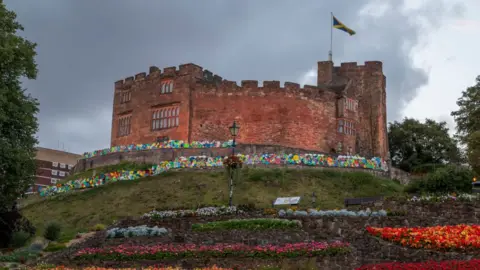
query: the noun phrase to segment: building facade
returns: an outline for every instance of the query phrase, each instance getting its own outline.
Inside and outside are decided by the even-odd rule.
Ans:
[[[37,147],[36,160],[36,177],[34,186],[31,187],[27,193],[38,192],[39,188],[47,186],[55,185],[59,181],[63,179],[69,175],[73,171],[73,167],[82,156],[80,155],[57,150],[39,147]]]
[[[162,71],[156,67],[150,67],[149,74],[141,73],[115,83],[111,136],[111,146],[131,144],[144,144],[166,139],[190,141],[217,140],[223,141],[231,139],[228,128],[235,119],[241,128],[237,139],[237,143],[274,145],[341,154],[354,154],[386,158],[388,153],[386,122],[386,79],[382,70],[382,63],[377,61],[365,62],[364,66],[356,63],[343,63],[337,67],[330,61],[318,62],[317,86],[305,85],[302,89],[298,83],[285,82],[283,88],[278,81],[263,81],[261,87],[258,81],[248,80],[242,81],[240,86],[194,64],[187,64],[166,68]]]

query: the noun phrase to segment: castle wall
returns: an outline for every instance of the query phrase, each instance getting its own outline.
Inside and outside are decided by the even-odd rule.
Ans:
[[[226,82],[218,86],[208,84],[198,85],[193,94],[192,140],[217,140],[224,141],[232,138],[228,129],[235,119],[240,126],[240,130],[237,139],[239,143],[252,144],[262,144],[283,145],[288,147],[301,148],[328,152],[334,147],[337,139],[335,115],[336,111],[336,92],[312,86],[307,86],[302,90],[298,84],[290,83],[285,83],[285,87],[280,87],[280,81],[269,81],[263,82],[263,87],[259,87],[257,81],[242,81],[241,86],[237,86],[235,82]]]
[[[387,119],[386,112],[386,80],[382,70],[382,63],[378,61],[368,61],[363,65],[358,65],[354,62],[350,63],[343,63],[338,67],[334,67],[332,62],[319,62],[318,67],[318,84],[325,83],[334,81],[335,76],[347,77],[350,81],[348,84],[345,95],[355,98],[358,102],[358,114],[356,119],[358,123],[357,132],[357,143],[356,152],[362,155],[375,155],[386,159],[388,151],[388,145],[386,123]]]
[[[120,145],[151,143],[161,138],[186,141],[217,140],[221,141],[232,139],[228,128],[235,119],[241,128],[237,139],[239,143],[276,145],[320,151],[367,156],[378,156],[386,159],[388,148],[386,134],[386,108],[385,79],[383,75],[381,62],[365,62],[365,66],[360,66],[355,63],[342,63],[340,67],[334,67],[332,61],[318,62],[318,86],[306,86],[302,89],[298,84],[287,82],[282,88],[279,81],[265,81],[261,87],[257,81],[242,81],[240,86],[235,82],[225,80],[193,64],[182,65],[178,68],[172,67],[162,70],[151,66],[149,74],[141,73],[115,83],[115,88],[111,142],[111,146]],[[174,114],[167,128],[158,129],[152,118],[160,111]],[[354,123],[355,133],[345,134],[339,126],[344,122]],[[359,102],[355,111],[346,109],[346,101]],[[165,83],[171,84],[173,90],[163,93]],[[128,125],[128,134],[123,134],[120,125]]]
[[[195,76],[202,77],[202,68],[192,64],[181,65],[178,70],[174,67],[165,68],[163,73],[157,67],[151,67],[148,76],[144,73],[140,73],[135,76],[119,81],[115,83],[114,105],[113,110],[112,121],[111,146],[120,145],[125,145],[135,143],[152,143],[159,137],[167,136],[176,140],[189,140],[188,132],[190,113],[190,106],[189,99],[191,86],[194,81]],[[176,108],[178,107],[179,111],[178,119],[179,123],[173,127],[165,129],[156,130],[152,130],[152,118],[154,111],[163,109]],[[119,119],[123,117],[130,117],[130,135],[118,137],[119,124]],[[162,93],[162,82],[172,81],[173,85],[171,93]],[[129,102],[121,103],[122,95],[127,92],[131,92],[131,98]]]

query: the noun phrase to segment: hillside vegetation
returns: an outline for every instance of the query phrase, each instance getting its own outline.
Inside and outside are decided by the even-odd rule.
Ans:
[[[21,210],[41,231],[44,225],[52,220],[62,223],[66,233],[72,233],[85,230],[99,223],[108,225],[115,221],[131,216],[139,216],[154,209],[195,208],[206,205],[226,205],[228,201],[228,183],[224,171],[171,171],[155,176],[133,181],[121,181],[81,192],[71,192],[31,202]],[[346,172],[314,169],[252,169],[246,168],[241,170],[240,180],[236,184],[234,194],[234,204],[254,204],[258,207],[269,207],[277,197],[292,196],[302,196],[301,206],[310,206],[312,191],[317,195],[316,206],[323,209],[343,208],[343,198],[383,195],[394,195],[402,192],[402,186],[396,182],[374,176],[364,172]]]

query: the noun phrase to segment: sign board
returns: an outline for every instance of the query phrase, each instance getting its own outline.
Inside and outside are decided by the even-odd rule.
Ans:
[[[274,203],[274,205],[295,205],[299,203],[301,197],[278,197]]]

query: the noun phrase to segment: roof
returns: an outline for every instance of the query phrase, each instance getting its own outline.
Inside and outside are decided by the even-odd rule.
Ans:
[[[78,159],[79,159],[83,156],[81,155],[67,152],[63,151],[45,148],[41,147],[37,147],[36,159],[41,160],[53,162],[57,162],[62,163],[75,165],[76,164]]]

